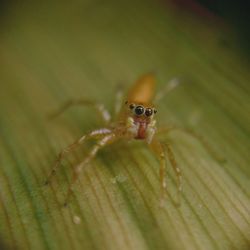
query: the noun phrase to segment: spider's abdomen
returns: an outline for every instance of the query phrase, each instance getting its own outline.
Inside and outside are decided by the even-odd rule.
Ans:
[[[148,73],[139,78],[135,84],[130,90],[128,94],[127,100],[131,103],[133,102],[136,103],[149,104],[151,103],[153,98],[154,98],[155,92],[155,87],[156,83],[155,76],[153,73]]]

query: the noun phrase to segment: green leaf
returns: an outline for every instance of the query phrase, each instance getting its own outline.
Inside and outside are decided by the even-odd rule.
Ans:
[[[215,19],[207,19],[165,3],[138,0],[133,2],[119,1],[100,2],[96,1],[69,1],[34,3],[25,3],[13,5],[6,10],[1,29],[1,58],[0,77],[1,81],[0,106],[0,242],[8,249],[206,249],[249,249],[250,243],[250,169],[249,138],[250,110],[249,65],[239,54],[233,42],[233,35]],[[182,84],[158,105],[158,127],[171,124],[191,129],[205,138],[217,155],[226,159],[224,164],[217,162],[200,141],[186,133],[177,131],[160,136],[161,142],[170,142],[183,175],[183,188],[180,207],[176,207],[173,201],[177,199],[176,177],[169,164],[167,184],[173,199],[167,198],[163,208],[159,208],[160,187],[158,161],[143,142],[122,142],[106,147],[80,176],[68,208],[62,206],[72,174],[72,168],[85,157],[91,144],[87,144],[65,159],[50,186],[45,187],[43,183],[51,168],[58,152],[88,131],[103,126],[92,110],[85,108],[70,109],[51,123],[46,116],[69,99],[84,97],[102,102],[112,111],[115,100],[115,90],[120,83],[127,89],[140,75],[155,70],[158,80],[158,91],[162,90],[171,78],[178,76]]]

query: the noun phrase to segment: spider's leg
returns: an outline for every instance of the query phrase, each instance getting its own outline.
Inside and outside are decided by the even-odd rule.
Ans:
[[[65,201],[64,206],[66,206],[70,197],[71,196],[74,184],[78,178],[79,175],[81,171],[85,169],[86,167],[90,162],[96,155],[100,149],[106,146],[106,145],[114,142],[116,138],[116,135],[112,133],[110,133],[97,142],[97,143],[92,149],[86,158],[82,162],[78,164],[74,170],[73,177],[69,187],[67,193]]]
[[[181,194],[182,188],[182,176],[180,168],[178,166],[176,161],[172,150],[170,144],[166,143],[167,144],[163,144],[165,145],[167,150],[168,158],[173,169],[177,177],[178,194],[179,197],[180,192]]]
[[[153,139],[149,145],[149,146],[152,151],[156,156],[159,159],[160,163],[160,168],[159,172],[161,188],[161,205],[164,200],[165,191],[167,191],[166,178],[166,158],[163,147],[162,143],[158,140],[158,139],[154,138]]]
[[[175,78],[171,79],[166,85],[164,89],[163,87],[163,90],[157,93],[157,95],[155,97],[154,102],[157,103],[169,93],[174,89],[180,84],[180,82],[178,78]]]
[[[121,110],[122,105],[123,103],[122,104],[124,97],[124,86],[120,84],[120,85],[117,86],[116,91],[115,97],[114,112],[114,118],[116,118]]]
[[[64,103],[58,110],[53,113],[49,115],[49,119],[53,119],[60,115],[69,108],[73,106],[86,106],[94,108],[99,115],[105,123],[106,124],[108,124],[109,123],[111,118],[110,114],[103,104],[88,100],[84,99],[79,99],[77,100],[70,100]]]
[[[172,125],[174,126],[168,126],[158,129],[158,134],[167,133],[174,131],[180,131],[185,133],[193,137],[199,141],[207,151],[217,162],[221,163],[225,163],[226,161],[226,159],[218,155],[218,154],[205,139],[203,136],[197,133],[191,129],[187,128],[183,128],[178,126]]]
[[[84,135],[64,149],[59,153],[52,169],[46,181],[45,180],[45,185],[47,185],[50,181],[52,177],[56,172],[56,171],[60,165],[61,160],[69,153],[71,152],[79,146],[85,141],[88,139],[94,138],[98,138],[98,137],[107,135],[111,133],[111,130],[107,128],[101,128],[103,129],[98,129],[91,132],[85,135]]]

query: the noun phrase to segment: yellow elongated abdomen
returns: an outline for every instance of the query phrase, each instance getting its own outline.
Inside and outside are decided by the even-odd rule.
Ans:
[[[151,104],[155,94],[155,89],[156,81],[155,76],[153,73],[149,73],[140,77],[132,87],[130,90],[129,90],[127,99],[129,103],[133,103],[146,104]]]

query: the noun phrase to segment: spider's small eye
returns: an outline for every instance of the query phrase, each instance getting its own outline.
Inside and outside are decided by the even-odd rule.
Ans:
[[[130,109],[134,109],[135,108],[135,104],[130,104],[129,107]]]
[[[150,108],[146,108],[145,113],[146,116],[151,116],[153,114],[153,110]]]
[[[125,105],[128,104],[128,101],[125,101],[124,105],[125,103]]]
[[[155,108],[154,111],[155,115],[157,112],[157,110]]]
[[[137,106],[134,111],[136,115],[140,115],[144,114],[144,110],[145,111],[143,106]]]

